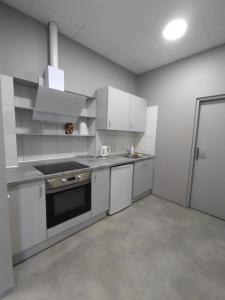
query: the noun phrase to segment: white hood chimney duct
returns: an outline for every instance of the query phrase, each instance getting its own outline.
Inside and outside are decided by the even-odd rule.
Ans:
[[[33,113],[33,119],[41,121],[55,122],[62,123],[71,122],[75,122],[80,115],[83,108],[86,102],[86,96],[81,95],[74,93],[64,91],[64,71],[58,68],[58,27],[57,23],[53,22],[49,22],[48,26],[49,28],[49,64],[44,72],[44,84],[39,85],[37,94],[36,101]]]
[[[56,68],[58,68],[58,27],[57,23],[53,22],[51,22],[48,24],[49,30],[49,61],[50,65]]]
[[[58,68],[58,27],[57,23],[53,22],[49,22],[48,26],[49,28],[49,64],[45,71],[44,75],[45,79],[45,86],[49,88],[58,90],[63,91],[64,91],[64,71]]]

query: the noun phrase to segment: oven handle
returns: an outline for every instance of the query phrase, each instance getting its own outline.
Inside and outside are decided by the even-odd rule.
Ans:
[[[79,187],[84,186],[92,182],[91,181],[90,179],[82,182],[69,185],[57,188],[50,189],[46,190],[46,194],[53,194],[55,193],[64,191]]]

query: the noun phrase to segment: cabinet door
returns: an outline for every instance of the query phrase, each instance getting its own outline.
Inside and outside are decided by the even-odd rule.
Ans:
[[[130,131],[139,132],[145,132],[146,126],[147,105],[147,100],[133,95],[131,95],[130,117]]]
[[[108,89],[108,112],[107,125],[107,129],[111,130],[115,130],[128,131],[129,129],[129,125],[130,103],[130,94],[127,93],[117,89],[110,87]]]
[[[99,170],[92,172],[92,215],[93,217],[107,211],[109,208],[109,176],[110,172],[109,169]]]
[[[46,240],[46,214],[45,191],[45,183],[42,181],[40,182],[27,183],[9,187],[8,191],[9,197],[10,223],[11,231],[12,249],[13,255],[25,250],[45,240]]]
[[[134,198],[138,196],[151,190],[152,189],[153,171],[153,161],[152,159],[148,159],[150,160],[140,161],[135,163],[134,168],[134,175],[133,192],[133,196]]]

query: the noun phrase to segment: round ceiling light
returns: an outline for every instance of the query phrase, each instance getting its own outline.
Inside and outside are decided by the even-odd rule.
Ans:
[[[182,37],[185,33],[187,29],[187,25],[186,21],[181,19],[177,19],[170,22],[166,25],[163,31],[163,35],[166,40],[170,40],[171,41],[176,40]]]

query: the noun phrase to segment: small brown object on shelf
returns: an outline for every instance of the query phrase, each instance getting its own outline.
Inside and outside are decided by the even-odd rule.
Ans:
[[[65,126],[65,134],[71,134],[69,135],[73,134],[74,128],[74,126],[75,128],[74,123],[66,123]]]

